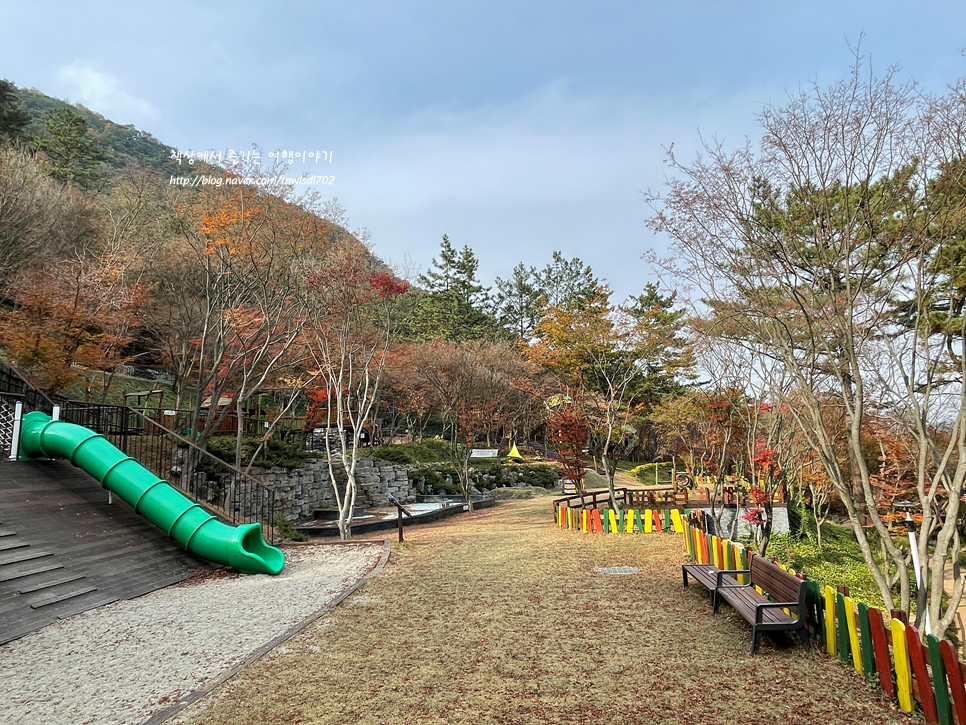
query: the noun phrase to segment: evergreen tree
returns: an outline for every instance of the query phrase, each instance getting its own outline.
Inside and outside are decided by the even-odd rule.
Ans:
[[[439,259],[432,259],[432,268],[418,278],[419,283],[427,291],[416,301],[409,325],[412,334],[419,339],[434,339],[439,338],[452,342],[483,339],[492,336],[495,331],[494,319],[486,312],[489,305],[489,290],[481,285],[476,277],[479,262],[472,250],[466,245],[458,253],[445,234],[442,240]]]
[[[97,170],[105,155],[88,135],[88,123],[83,117],[66,108],[61,108],[53,112],[45,123],[43,134],[35,139],[35,145],[43,156],[43,166],[49,175],[69,185],[76,183],[83,188],[89,188],[105,175]]]
[[[542,294],[536,284],[536,271],[534,267],[526,268],[521,261],[513,270],[512,278],[506,280],[496,278],[497,295],[495,305],[495,310],[499,324],[514,334],[519,339],[529,341],[540,321],[540,313]]]
[[[527,268],[521,263],[514,268],[512,277],[506,281],[497,277],[496,284],[498,292],[495,304],[495,311],[500,325],[519,339],[530,340],[539,326],[545,310],[550,306],[574,312],[584,309],[596,298],[601,282],[593,273],[592,269],[578,258],[566,260],[560,251],[554,251],[551,263],[538,272],[534,267]]]
[[[9,81],[0,79],[0,143],[7,142],[16,144],[26,140],[26,128],[30,120],[29,115],[23,111],[19,100],[16,95],[16,86]]]
[[[584,308],[591,302],[596,299],[601,282],[594,274],[591,267],[585,264],[577,257],[567,261],[559,251],[553,251],[552,263],[534,274],[535,284],[543,298],[544,304],[576,311]]]

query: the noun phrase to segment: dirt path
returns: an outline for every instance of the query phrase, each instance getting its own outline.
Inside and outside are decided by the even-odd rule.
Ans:
[[[183,722],[210,725],[281,723],[339,724],[470,723],[474,725],[564,723],[687,723],[716,724],[911,723],[853,671],[816,650],[767,639],[758,657],[749,657],[750,627],[728,609],[712,617],[705,591],[681,587],[682,541],[676,534],[592,536],[563,531],[552,525],[548,499],[512,502],[406,532],[407,543],[395,548],[387,568],[325,618],[262,659],[187,712]],[[638,566],[636,575],[601,575],[599,567]]]

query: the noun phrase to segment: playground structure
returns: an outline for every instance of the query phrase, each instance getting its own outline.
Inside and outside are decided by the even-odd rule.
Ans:
[[[251,523],[233,527],[223,523],[197,503],[191,501],[110,443],[104,436],[82,426],[62,421],[55,421],[43,412],[35,411],[24,416],[20,434],[20,457],[27,459],[63,457],[98,480],[102,486],[118,496],[190,552],[209,560],[229,565],[245,574],[265,573],[278,574],[284,566],[284,555],[280,550],[265,543],[259,523]]]

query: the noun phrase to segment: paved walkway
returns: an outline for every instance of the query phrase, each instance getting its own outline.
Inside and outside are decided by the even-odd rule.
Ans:
[[[11,725],[139,725],[233,668],[326,606],[359,581],[381,559],[382,545],[320,545],[286,549],[286,567],[278,577],[229,575],[189,581],[130,600],[120,601],[64,620],[0,647],[0,722]]]

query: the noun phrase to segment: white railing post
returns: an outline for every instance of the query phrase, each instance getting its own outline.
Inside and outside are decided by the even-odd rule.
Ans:
[[[61,409],[59,405],[54,405],[52,410],[51,421],[60,421],[60,413]]]
[[[10,451],[9,460],[14,461],[18,460],[19,454],[19,444],[23,411],[23,405],[22,401],[17,401],[15,405],[15,409]]]

